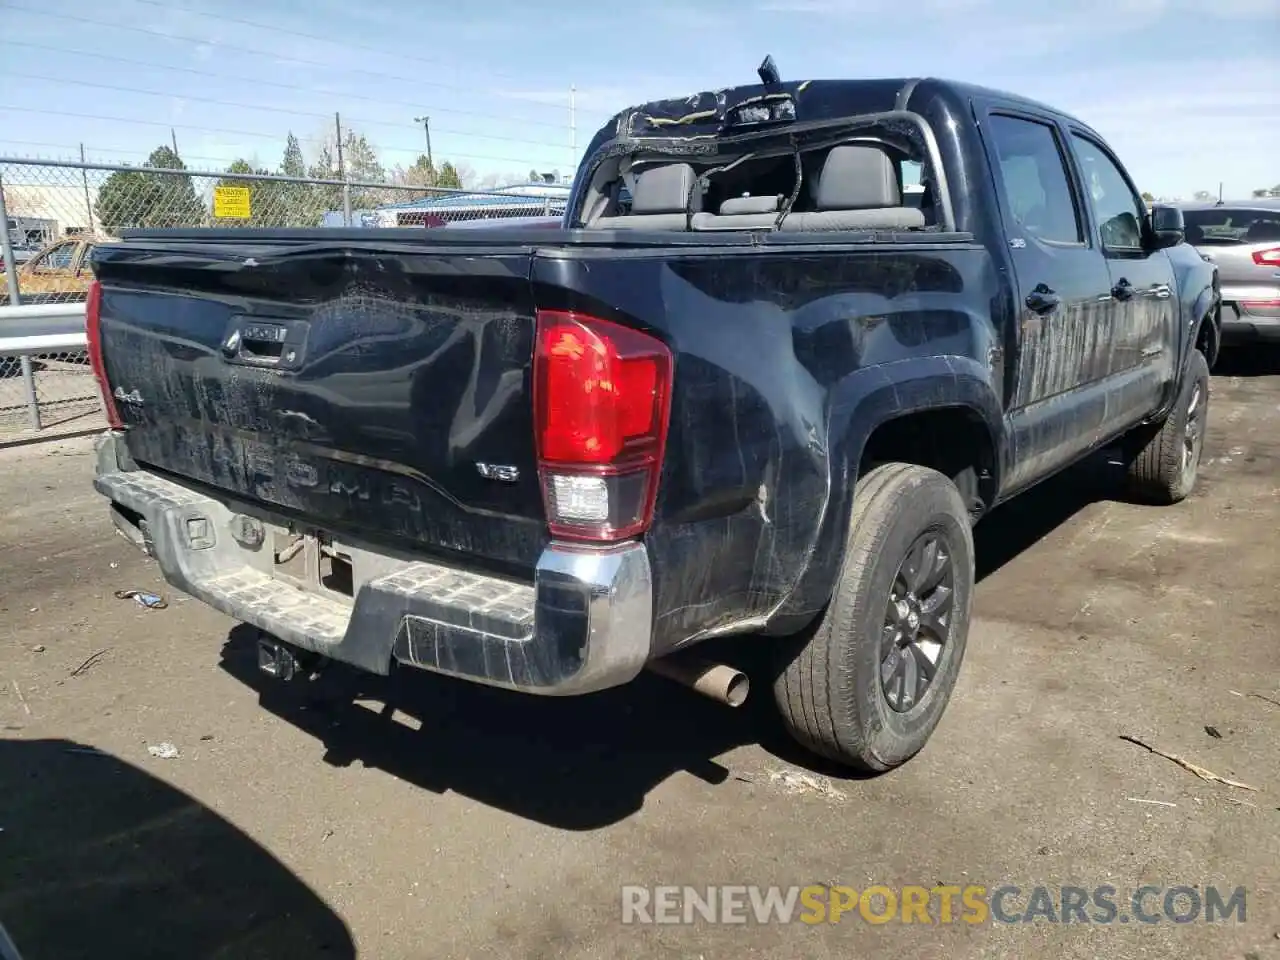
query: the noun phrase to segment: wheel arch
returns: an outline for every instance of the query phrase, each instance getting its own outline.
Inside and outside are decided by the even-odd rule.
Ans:
[[[1005,457],[1002,409],[991,369],[970,358],[944,357],[902,361],[862,371],[857,390],[853,385],[833,404],[830,431],[831,490],[805,568],[778,614],[777,633],[794,629],[797,623],[816,616],[829,599],[843,561],[855,485],[860,475],[887,457],[938,469],[954,479],[967,468],[972,468],[972,482],[966,502],[974,519],[997,501]],[[967,464],[957,454],[972,442],[973,450]]]
[[[1186,340],[1180,355],[1179,382],[1186,369],[1192,350],[1207,348],[1213,352],[1204,354],[1212,370],[1220,350],[1221,340],[1221,298],[1218,283],[1218,275],[1215,268],[1208,283],[1198,293],[1188,309],[1186,328]]]

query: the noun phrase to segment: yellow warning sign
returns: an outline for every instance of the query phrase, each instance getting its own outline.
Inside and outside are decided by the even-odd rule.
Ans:
[[[251,217],[251,210],[250,189],[246,187],[224,186],[215,186],[214,191],[214,218],[241,219],[247,219]]]

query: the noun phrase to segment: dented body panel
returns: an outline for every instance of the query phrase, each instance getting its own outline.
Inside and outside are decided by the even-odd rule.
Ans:
[[[759,248],[732,252],[655,250],[622,258],[601,250],[535,260],[534,284],[555,305],[607,303],[618,316],[661,335],[676,355],[676,382],[656,522],[647,540],[654,559],[657,651],[662,651],[721,630],[773,626],[816,613],[829,595],[832,571],[826,562],[843,532],[849,489],[871,429],[890,416],[949,403],[974,408],[995,435],[1000,433],[999,373],[990,363],[998,339],[987,305],[1000,295],[1000,281],[988,254],[976,244],[941,242],[820,249]]]
[[[126,429],[119,438],[131,467],[303,528],[359,538],[363,548],[500,578],[503,585],[543,583],[580,561],[548,538],[534,451],[531,372],[536,310],[576,310],[648,332],[667,344],[676,360],[671,413],[654,523],[642,541],[645,563],[628,575],[648,606],[648,658],[715,636],[742,632],[791,633],[827,604],[842,563],[855,482],[877,432],[913,415],[955,411],[974,429],[974,517],[1168,409],[1201,325],[1217,321],[1214,271],[1187,247],[1105,256],[1095,220],[1081,201],[1081,242],[1054,247],[1027,235],[1008,209],[986,117],[1000,111],[1033,118],[1066,140],[1079,122],[1030,101],[934,80],[784,84],[803,120],[908,109],[926,121],[948,186],[945,231],[840,234],[617,232],[576,228],[592,164],[603,154],[658,141],[673,154],[714,132],[726,113],[765,94],[763,88],[738,88],[626,110],[595,136],[560,230],[154,231],[97,250],[105,365]],[[393,636],[361,658],[393,658]],[[1033,295],[1043,286],[1057,306],[1033,310]],[[1084,197],[1078,170],[1071,166],[1072,190]],[[1122,278],[1139,293],[1113,296]]]

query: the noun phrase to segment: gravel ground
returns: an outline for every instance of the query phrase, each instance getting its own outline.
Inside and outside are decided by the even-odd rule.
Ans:
[[[1084,466],[1001,509],[978,528],[981,580],[966,665],[951,707],[928,749],[901,770],[877,779],[849,780],[798,755],[777,727],[763,683],[743,710],[724,709],[657,678],[572,702],[529,699],[418,674],[386,681],[335,672],[310,689],[270,689],[257,673],[251,636],[225,617],[162,586],[154,566],[111,533],[104,505],[90,488],[90,441],[83,438],[0,450],[0,729],[0,916],[29,960],[84,957],[729,958],[1280,958],[1280,589],[1280,359],[1236,357],[1214,380],[1207,459],[1198,493],[1177,508],[1147,509],[1112,501],[1106,464]],[[1121,908],[1139,885],[1247,887],[1247,922],[871,924],[852,911],[837,924],[623,925],[623,884],[920,885],[1116,886]],[[1258,790],[1208,782],[1120,737],[1129,734]],[[171,602],[152,612],[112,595],[122,588],[154,588]],[[179,750],[175,759],[151,756],[165,742]]]

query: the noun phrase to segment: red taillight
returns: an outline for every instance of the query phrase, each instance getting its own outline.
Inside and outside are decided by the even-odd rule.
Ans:
[[[658,339],[617,324],[571,312],[538,311],[534,367],[534,398],[539,469],[550,530],[554,536],[613,542],[644,532],[652,521],[669,420],[673,363],[669,349]]]
[[[90,284],[86,306],[86,335],[88,352],[91,368],[99,388],[108,425],[114,429],[121,429],[123,425],[107,380],[103,356],[101,330],[101,310],[102,290],[100,281],[95,280]]]
[[[1253,252],[1252,257],[1256,265],[1269,266],[1280,267],[1280,247],[1277,247]]]

